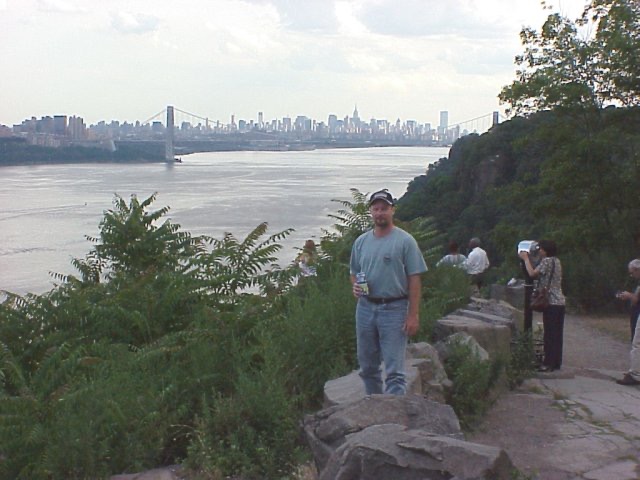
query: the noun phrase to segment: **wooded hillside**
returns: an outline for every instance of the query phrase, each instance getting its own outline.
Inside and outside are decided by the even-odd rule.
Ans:
[[[425,175],[415,178],[399,205],[398,217],[407,220],[423,216],[435,217],[437,228],[464,245],[472,235],[482,237],[495,267],[494,278],[506,280],[519,272],[515,250],[518,240],[548,238],[556,241],[565,267],[565,289],[574,303],[588,308],[610,304],[614,290],[625,286],[627,261],[640,255],[640,211],[638,199],[640,183],[640,5],[636,2],[594,0],[579,20],[572,21],[557,14],[550,15],[540,31],[525,28],[521,34],[525,53],[515,58],[519,69],[516,81],[502,89],[500,97],[516,116],[481,136],[471,135],[456,141],[448,157],[431,166]]]

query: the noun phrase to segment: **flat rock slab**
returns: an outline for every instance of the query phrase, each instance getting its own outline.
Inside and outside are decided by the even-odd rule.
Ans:
[[[637,480],[640,476],[637,463],[632,461],[621,461],[619,462],[615,462],[602,468],[600,468],[586,473],[582,476],[587,480]]]
[[[512,319],[497,315],[480,311],[476,311],[467,309],[459,309],[454,312],[454,315],[459,316],[474,318],[482,321],[492,325],[501,325],[506,326],[509,328],[513,336],[516,332],[516,327],[515,323]]]
[[[567,379],[543,379],[542,383],[559,397],[564,397],[583,408],[574,408],[576,414],[595,423],[613,424],[624,423],[634,426],[633,430],[640,438],[640,387],[633,387],[618,385],[612,380],[606,380],[580,376]]]
[[[546,378],[541,380],[542,384],[552,392],[558,403],[565,411],[574,430],[557,442],[550,453],[550,460],[571,472],[581,472],[584,478],[640,479],[640,388],[617,385],[613,380],[577,376],[573,378]],[[607,477],[602,475],[623,469],[627,473]],[[622,459],[635,458],[631,463]]]
[[[482,431],[483,426],[469,437],[475,441],[503,447],[517,466],[526,472],[534,474],[533,478],[543,480],[623,480],[640,479],[640,387],[620,386],[613,381],[621,376],[619,372],[589,370],[588,374],[596,377],[580,375],[576,369],[564,368],[560,371],[542,375],[528,381],[516,392],[511,392],[500,399],[490,415],[491,430]],[[539,424],[545,425],[545,430],[540,429]],[[518,412],[516,417],[512,417],[514,410]]]
[[[356,370],[344,376],[327,381],[324,386],[324,395],[323,408],[355,401],[366,396],[363,382]],[[419,371],[415,364],[423,360],[421,359],[408,359],[406,372],[407,378],[407,394],[422,394],[423,392]]]

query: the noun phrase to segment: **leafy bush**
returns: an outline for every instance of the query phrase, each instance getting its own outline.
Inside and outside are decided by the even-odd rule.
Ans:
[[[354,202],[347,202],[337,216],[336,234],[327,233],[321,242],[323,254],[317,265],[317,276],[296,280],[296,270],[274,266],[279,243],[290,231],[266,236],[267,224],[261,224],[244,239],[194,237],[164,218],[169,208],[150,211],[155,195],[141,202],[134,195],[128,203],[116,196],[113,209],[105,214],[89,254],[73,261],[79,275],[57,275],[60,285],[44,295],[5,295],[0,311],[0,478],[33,479],[66,478],[93,478],[184,461],[195,470],[217,479],[236,474],[252,477],[286,478],[300,457],[299,419],[306,410],[321,406],[323,384],[329,379],[356,367],[354,315],[355,304],[349,283],[348,256],[353,240],[369,225],[365,196],[353,190]],[[459,272],[434,269],[425,278],[426,307],[423,311],[423,335],[430,335],[430,323],[463,300],[468,279]],[[429,257],[438,236],[429,220],[406,224]]]
[[[262,325],[261,330],[264,353],[271,359],[277,358],[283,368],[283,375],[281,379],[287,385],[290,392],[298,397],[304,408],[318,407],[318,400],[322,398],[324,383],[329,379],[346,373],[356,367],[355,340],[355,324],[354,320],[355,300],[352,295],[348,272],[344,267],[333,265],[320,265],[317,277],[307,278],[301,295],[294,291],[278,310],[279,314],[272,317],[271,321]]]
[[[296,453],[300,448],[298,444],[297,423],[298,412],[294,400],[285,390],[283,384],[277,381],[278,374],[264,370],[248,371],[241,367],[235,372],[234,395],[225,397],[213,397],[211,405],[205,404],[200,417],[196,419],[192,441],[189,447],[189,458],[187,464],[216,478],[229,478],[225,475],[236,474],[274,478],[283,478],[295,464]]]
[[[444,366],[448,376],[453,381],[453,386],[447,395],[447,403],[453,407],[460,421],[463,428],[470,428],[478,418],[486,412],[491,403],[490,393],[498,378],[504,366],[502,360],[481,361],[473,352],[469,346],[458,342],[451,342],[449,354],[445,361]]]
[[[242,385],[233,373],[240,366],[251,372],[255,365],[235,364],[239,353],[260,346],[255,325],[267,308],[267,298],[246,293],[247,288],[277,284],[286,285],[291,274],[275,269],[267,270],[280,246],[275,242],[289,232],[284,232],[262,239],[267,227],[262,223],[241,242],[229,234],[219,241],[203,237],[193,238],[168,221],[161,221],[168,208],[149,212],[155,196],[141,202],[133,196],[128,205],[118,196],[102,221],[99,238],[91,239],[95,245],[85,259],[73,261],[81,276],[57,276],[63,283],[45,295],[9,296],[0,306],[0,336],[3,340],[0,359],[0,454],[4,459],[0,464],[1,478],[85,478],[152,467],[186,457],[196,420],[203,417],[203,397],[212,392],[221,399],[237,398]],[[254,468],[268,470],[270,459],[257,458]],[[288,398],[276,409],[289,416]]]
[[[511,356],[506,371],[510,389],[520,385],[527,378],[531,377],[537,363],[533,337],[531,332],[524,332],[518,334],[511,344]]]
[[[448,313],[467,304],[469,299],[470,285],[468,276],[463,269],[445,265],[429,269],[423,276],[422,280],[423,288],[424,315],[421,311],[421,327],[420,338],[430,342],[436,321]]]

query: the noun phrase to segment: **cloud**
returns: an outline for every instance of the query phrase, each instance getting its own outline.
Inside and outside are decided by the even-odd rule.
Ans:
[[[159,19],[153,16],[128,12],[117,12],[111,14],[112,19],[111,26],[117,31],[124,34],[142,34],[155,31],[159,24]]]
[[[486,15],[488,10],[475,0],[457,0],[448,2],[417,0],[404,0],[400,3],[396,0],[372,0],[361,4],[357,11],[357,15],[360,20],[371,32],[390,36],[411,37],[422,37],[453,36],[461,38],[475,38],[494,39],[499,38],[504,31],[504,18],[493,9],[490,16]],[[504,4],[504,8],[510,8],[505,2],[497,1]]]
[[[86,11],[77,3],[73,1],[69,0],[38,0],[37,6],[39,10],[46,12],[65,13],[82,13]]]
[[[335,11],[334,2],[329,0],[305,0],[303,3],[298,0],[247,0],[247,2],[274,6],[279,14],[281,21],[283,27],[290,30],[314,33],[334,33],[337,28],[337,20]]]

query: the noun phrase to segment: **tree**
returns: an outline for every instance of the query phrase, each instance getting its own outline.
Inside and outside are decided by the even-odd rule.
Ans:
[[[640,4],[635,0],[592,0],[585,8],[580,18],[573,21],[556,13],[549,15],[540,32],[526,27],[520,32],[525,53],[516,57],[517,78],[500,92],[499,99],[508,104],[512,113],[526,115],[551,109],[559,120],[544,132],[548,143],[556,146],[540,164],[536,203],[531,207],[535,217],[541,218],[547,235],[553,235],[574,256],[575,272],[581,271],[573,281],[581,282],[590,277],[601,279],[605,262],[610,272],[615,272],[613,262],[623,262],[636,252],[640,235],[636,197],[640,187],[640,140],[637,108],[640,103]],[[592,283],[582,291],[596,297],[603,286]]]
[[[623,106],[640,106],[640,3],[636,0],[593,0],[591,4],[586,8],[581,18],[577,23],[584,26],[593,21],[597,26],[597,32],[593,41],[595,47],[596,57],[602,73],[602,98],[606,101],[618,102]]]
[[[556,13],[549,15],[540,32],[528,27],[522,30],[520,36],[525,50],[523,54],[516,56],[517,77],[511,85],[505,86],[499,95],[500,100],[510,105],[510,111],[517,114],[557,108],[597,111],[607,104],[626,106],[640,106],[640,4],[635,0],[592,0],[579,19],[573,21]],[[596,33],[589,34],[594,28]]]

